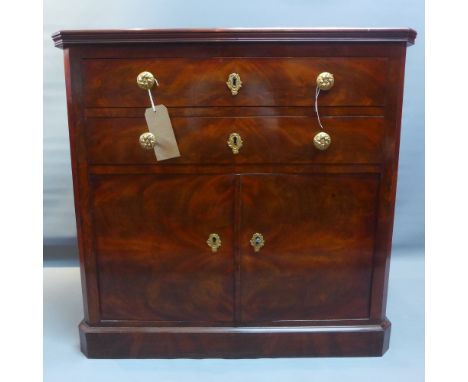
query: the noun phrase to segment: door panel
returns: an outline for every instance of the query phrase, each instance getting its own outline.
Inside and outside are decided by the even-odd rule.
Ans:
[[[233,317],[233,186],[234,176],[178,175],[162,175],[137,174],[133,175],[96,175],[92,177],[93,193],[93,211],[95,230],[95,246],[99,272],[98,276],[102,319],[119,320],[210,322],[231,322]],[[223,243],[217,252],[213,252],[206,242],[210,233],[218,233]]]
[[[375,210],[379,179],[377,174],[332,174],[282,175],[241,175],[241,226],[240,235],[241,267],[241,321],[254,322],[284,320],[312,320],[366,318],[369,314],[373,250],[376,219]],[[264,246],[256,253],[249,242],[255,232],[261,233],[265,240]]]

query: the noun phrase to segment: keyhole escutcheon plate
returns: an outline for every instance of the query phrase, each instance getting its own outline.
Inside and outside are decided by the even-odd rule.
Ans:
[[[211,248],[212,252],[217,252],[218,249],[221,245],[221,240],[219,235],[215,233],[211,233],[206,241],[209,247]]]
[[[254,233],[250,241],[251,246],[253,247],[255,252],[259,252],[260,248],[264,246],[265,242],[263,235],[260,233]]]
[[[233,154],[238,154],[241,147],[242,147],[243,143],[241,136],[237,133],[231,133],[229,137],[227,142],[228,146],[232,150]]]
[[[229,73],[228,79],[226,83],[231,92],[232,95],[237,95],[239,90],[242,86],[242,82],[239,74],[235,73],[231,73],[230,75]]]

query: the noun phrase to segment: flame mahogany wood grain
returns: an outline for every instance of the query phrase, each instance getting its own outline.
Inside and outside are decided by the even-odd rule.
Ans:
[[[56,45],[64,49],[68,118],[77,227],[85,318],[80,325],[81,351],[90,358],[214,357],[381,356],[389,347],[390,325],[385,312],[395,199],[406,45],[413,44],[416,33],[410,29],[350,29],[240,30],[61,31],[53,36]],[[138,146],[138,137],[145,129],[143,113],[148,104],[147,94],[136,87],[135,78],[141,70],[153,70],[162,85],[153,91],[158,102],[167,102],[181,150],[181,158],[158,163]],[[319,96],[325,128],[333,137],[329,151],[317,152],[310,141],[318,129],[312,105],[316,71],[333,71],[337,82],[333,89]],[[225,85],[228,73],[239,70],[244,86],[234,98]],[[227,135],[235,129],[243,136],[244,146],[236,157],[226,145]],[[267,244],[256,254],[248,243],[253,231],[263,233]],[[214,255],[205,242],[210,232],[220,233],[223,247]]]
[[[278,117],[188,118],[172,117],[171,121],[182,156],[158,163],[152,150],[142,150],[138,140],[140,135],[147,131],[146,121],[141,118],[89,118],[86,127],[88,146],[89,164],[206,164],[283,163],[298,164],[313,163],[376,164],[381,162],[382,145],[384,133],[384,119],[380,117],[350,117],[322,118],[323,122],[332,137],[332,144],[328,150],[321,152],[314,147],[313,138],[321,130],[315,117]],[[227,144],[228,136],[234,132],[238,133],[244,142],[238,155],[234,155]]]
[[[306,106],[313,108],[317,75],[326,70],[334,73],[336,84],[331,92],[324,92],[320,98],[320,106],[383,106],[385,101],[387,58],[355,58],[343,57],[321,58],[229,58],[204,59],[194,58],[138,59],[89,59],[83,62],[83,70],[86,84],[84,100],[86,107],[138,107],[148,103],[148,93],[135,86],[136,76],[143,71],[149,71],[157,78],[159,85],[152,88],[156,101],[169,107],[192,106]],[[233,96],[226,84],[229,73],[238,73],[243,83],[237,96]]]
[[[94,191],[93,206],[100,291],[101,319],[128,320],[233,322],[233,293],[234,265],[232,255],[233,249],[234,179],[233,175],[216,176],[208,175],[128,175],[93,175],[92,182]],[[223,243],[216,253],[212,252],[206,241],[210,233],[218,233]]]
[[[297,175],[270,174],[266,175],[241,175],[241,225],[240,234],[241,322],[326,319],[369,318],[369,311],[376,214],[375,210],[379,178],[376,174],[358,174],[339,175],[331,174]],[[266,244],[256,253],[251,246],[249,240],[255,232],[261,232]]]

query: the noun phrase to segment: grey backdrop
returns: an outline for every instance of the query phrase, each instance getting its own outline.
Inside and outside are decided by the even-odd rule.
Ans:
[[[322,1],[292,0],[286,1],[264,0],[257,1],[249,0],[224,1],[218,0],[202,0],[198,1],[166,0],[129,1],[117,0],[83,0],[79,1],[45,0],[43,37],[44,49],[44,235],[45,255],[52,258],[74,248],[76,240],[76,233],[70,164],[63,62],[63,51],[54,48],[50,37],[53,32],[61,29],[212,27],[411,27],[418,32],[416,44],[408,49],[404,100],[396,213],[394,233],[394,253],[423,252],[424,240],[424,2],[420,0],[364,0],[346,1],[332,0]]]

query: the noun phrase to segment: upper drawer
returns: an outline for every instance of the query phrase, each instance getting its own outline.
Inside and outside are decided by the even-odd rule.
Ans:
[[[385,90],[387,79],[387,58],[338,57],[278,58],[216,58],[118,59],[87,59],[83,61],[84,89],[84,102],[86,107],[147,107],[149,104],[148,93],[137,86],[136,79],[141,71],[151,71],[161,86],[152,88],[152,93],[158,103],[164,104],[169,107],[210,106],[313,106],[317,75],[325,71],[333,73],[335,80],[335,85],[331,90],[322,92],[320,99],[320,106],[383,106],[385,102]],[[232,95],[226,83],[230,73],[239,73],[243,85],[237,95]]]
[[[148,131],[144,118],[140,118],[89,118],[86,125],[88,160],[90,164],[260,164],[264,163],[315,164],[323,163],[338,164],[376,164],[381,162],[384,133],[384,119],[380,117],[340,117],[326,118],[326,132],[330,134],[332,142],[326,151],[317,150],[313,143],[314,135],[321,131],[314,117],[225,117],[221,118],[203,117],[175,117],[171,118],[181,157],[157,162],[153,150],[143,150],[138,142],[141,134]],[[238,154],[234,154],[227,142],[231,133],[238,133],[243,144]]]

